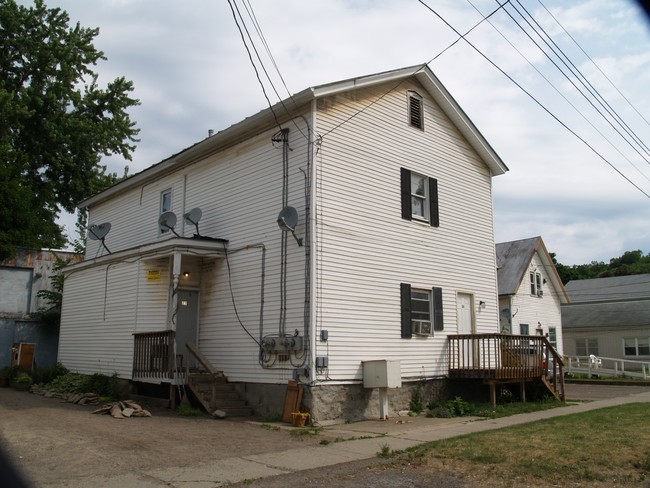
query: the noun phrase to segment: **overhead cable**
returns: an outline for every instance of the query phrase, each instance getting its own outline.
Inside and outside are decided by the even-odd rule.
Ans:
[[[493,61],[464,36],[435,10],[422,0],[417,1],[429,10],[459,36],[474,50],[489,63],[506,77],[558,123],[577,138],[595,154],[619,174],[623,178],[645,196],[650,199],[650,194],[645,191],[636,184],[584,139],[560,119],[520,84]]]

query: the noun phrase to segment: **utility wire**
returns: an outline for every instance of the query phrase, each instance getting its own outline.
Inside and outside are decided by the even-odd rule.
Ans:
[[[465,36],[467,35],[501,9],[506,4],[511,0],[507,0],[497,8],[492,11],[489,15],[485,16],[478,22],[462,35],[459,34],[459,37],[425,63],[417,66],[411,74],[400,81],[399,82],[370,103],[354,113],[338,124],[320,136],[321,140],[326,136],[330,134],[356,117],[383,99],[398,88],[412,76],[416,74],[430,63],[439,57],[456,44]]]
[[[488,20],[488,22],[499,35],[547,82],[547,84],[560,96],[607,142],[614,150],[618,152],[621,157],[628,161],[641,176],[650,181],[650,178],[639,169],[634,162],[627,157],[606,135],[597,128],[595,124],[558,89],[549,78],[540,71],[528,58],[492,21]],[[471,0],[466,1],[483,17],[482,13]]]
[[[606,158],[601,154],[583,138],[569,127],[520,84],[466,38],[435,10],[421,0],[417,0],[421,4],[435,15],[446,25],[465,41],[468,45],[519,88],[523,92],[541,108],[563,127],[577,138],[595,154],[613,169],[622,177],[650,200],[650,195],[642,189],[631,180]]]
[[[612,113],[613,110],[609,104],[601,102],[598,97],[602,98],[595,88],[589,83],[579,70],[568,58],[544,30],[528,12],[525,8],[522,8],[538,27],[533,26],[526,17],[519,10],[515,5],[511,3],[513,8],[559,60],[597,102],[638,145],[645,149],[647,154],[648,150],[640,139],[634,134],[624,122],[619,122],[620,117],[616,114]],[[576,84],[542,47],[532,37],[526,30],[510,13],[507,9],[504,9],[513,21],[538,48],[560,72],[598,113],[623,139],[642,158],[650,165],[650,160],[635,147],[627,138],[612,122]],[[555,47],[550,44],[546,40],[539,32],[537,28],[542,31]],[[567,64],[557,51],[559,51],[571,64],[573,68]],[[588,82],[586,85],[583,79]]]
[[[650,123],[639,111],[632,103],[618,88],[614,83],[605,73],[600,67],[590,56],[582,47],[577,41],[564,27],[560,22],[547,7],[543,4],[541,0],[537,0],[540,4],[574,43],[591,62],[610,84],[619,94],[642,119],[650,126]]]
[[[645,150],[648,155],[650,150],[645,144],[600,93],[580,70],[563,51],[529,11],[521,4],[520,0],[517,0],[517,2],[539,29],[550,41],[553,45],[570,64],[575,71],[571,70],[573,74],[578,74],[577,78],[586,89],[593,95],[596,100],[632,138],[637,144]],[[562,59],[556,52],[556,56],[562,61]],[[589,88],[584,84],[582,80],[588,84]],[[540,34],[540,38],[544,39]]]
[[[272,105],[260,76],[258,69],[253,60],[252,55],[248,46],[245,39],[242,29],[237,19],[237,15],[235,13],[235,9],[231,0],[227,0],[231,10],[234,21],[240,34],[241,39],[247,52],[250,62],[255,72],[258,81],[261,87],[262,91],[272,113],[275,120],[277,126],[282,129],[281,125],[275,112]]]

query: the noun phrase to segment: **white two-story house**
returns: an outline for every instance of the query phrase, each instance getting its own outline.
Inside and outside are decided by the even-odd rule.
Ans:
[[[182,372],[209,363],[225,377],[259,414],[282,409],[289,380],[298,381],[304,393],[303,402],[314,420],[356,418],[376,412],[376,390],[364,388],[364,362],[385,359],[403,387],[387,390],[391,409],[408,408],[410,385],[443,383],[448,373],[448,334],[500,332],[493,225],[492,179],[508,169],[428,66],[415,66],[309,88],[212,136],[80,203],[89,211],[90,235],[85,262],[66,268],[59,359],[67,368],[84,373],[102,372],[138,383],[183,384]]]

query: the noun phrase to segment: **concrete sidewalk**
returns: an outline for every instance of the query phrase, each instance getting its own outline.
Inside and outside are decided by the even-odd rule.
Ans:
[[[449,419],[427,418],[423,416],[395,418],[384,421],[365,421],[352,424],[341,424],[325,427],[321,435],[323,439],[329,440],[330,444],[275,452],[229,458],[188,468],[169,467],[136,474],[128,474],[111,477],[86,478],[78,483],[66,482],[65,486],[70,488],[92,486],[100,486],[108,488],[144,487],[211,488],[241,481],[266,477],[372,458],[386,445],[392,450],[401,450],[426,442],[479,432],[513,426],[540,420],[630,403],[650,402],[650,391],[585,403],[573,404],[549,410],[489,420],[468,417]],[[333,442],[338,438],[345,440],[341,442]],[[53,487],[59,485],[44,485]]]

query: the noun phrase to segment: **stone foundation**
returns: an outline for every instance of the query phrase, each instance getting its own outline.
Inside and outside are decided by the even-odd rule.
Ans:
[[[322,422],[350,422],[368,419],[379,419],[380,414],[379,395],[379,389],[365,389],[362,384],[349,384],[347,385],[319,385],[306,388],[302,403],[310,410],[313,421]],[[434,379],[423,381],[405,383],[399,388],[388,389],[388,416],[396,416],[397,412],[410,410],[410,404],[416,389],[421,388],[422,404],[425,410],[429,403],[439,402],[448,399],[447,379]]]
[[[349,422],[367,419],[379,419],[379,389],[365,389],[361,383],[344,385],[319,385],[313,386],[305,385],[302,403],[305,409],[311,413],[312,420],[318,422]],[[287,385],[244,383],[233,383],[234,387],[253,409],[256,416],[265,417],[282,416]],[[422,388],[422,403],[425,410],[429,403],[443,401],[449,398],[447,379],[435,379],[431,380],[405,383],[400,388],[388,389],[389,415],[396,416],[397,412],[409,410],[415,388]]]

